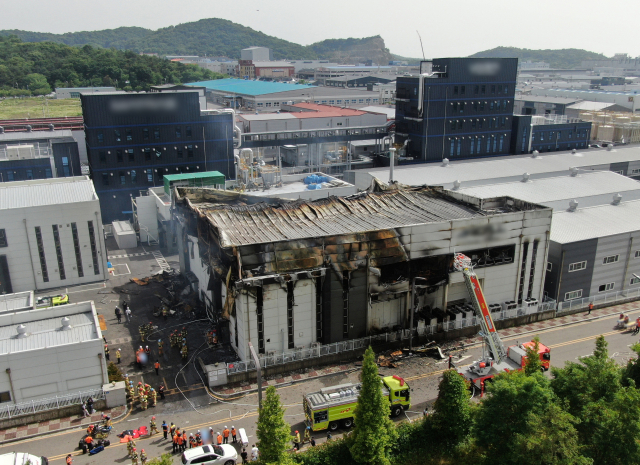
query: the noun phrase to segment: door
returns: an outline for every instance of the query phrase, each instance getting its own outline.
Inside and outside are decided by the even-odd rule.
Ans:
[[[0,294],[9,294],[13,292],[12,287],[6,255],[0,255]]]

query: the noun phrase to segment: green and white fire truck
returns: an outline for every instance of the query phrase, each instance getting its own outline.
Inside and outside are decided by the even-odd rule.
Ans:
[[[335,431],[341,426],[347,429],[353,427],[353,416],[361,386],[361,384],[357,384],[343,384],[324,388],[317,392],[305,394],[303,400],[303,406],[306,418],[305,422],[314,431],[326,430]],[[394,375],[381,378],[381,388],[385,396],[389,399],[391,410],[391,416],[398,417],[402,412],[410,407],[410,388],[403,378]]]

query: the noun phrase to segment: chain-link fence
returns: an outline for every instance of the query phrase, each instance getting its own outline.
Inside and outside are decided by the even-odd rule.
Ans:
[[[57,409],[73,405],[80,405],[90,397],[95,401],[105,399],[105,395],[102,389],[94,389],[96,390],[82,391],[65,395],[14,404],[8,404],[4,406],[0,406],[0,419],[7,419],[24,415],[29,415],[49,410]],[[81,413],[79,407],[77,413]]]

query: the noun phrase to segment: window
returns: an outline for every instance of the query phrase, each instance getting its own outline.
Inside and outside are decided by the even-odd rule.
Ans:
[[[460,95],[465,95],[465,87],[464,85],[460,87]]]
[[[124,170],[119,172],[120,184],[122,185],[126,185],[126,178]]]
[[[76,223],[71,223],[72,236],[74,245],[78,275],[80,277],[84,277],[83,268],[80,244],[77,227]]]
[[[603,265],[614,263],[618,261],[619,259],[619,255],[614,255],[610,256],[604,257],[603,261]]]
[[[9,391],[5,392],[0,392],[0,403],[9,402],[11,402],[11,395]]]
[[[364,104],[364,99],[358,99],[358,103],[362,104],[363,102]]]
[[[499,148],[499,150],[501,153],[503,149],[504,135],[500,135]]]
[[[459,120],[457,121],[458,123],[458,129],[462,129],[463,128],[463,124],[464,120]]]
[[[70,175],[69,162],[69,158],[67,157],[62,157],[63,173],[65,177],[71,176]]]
[[[640,258],[640,250],[636,250],[638,251],[635,251],[634,256],[634,258]]]
[[[547,268],[545,269],[549,272],[552,271],[552,263],[548,262],[547,264]]]
[[[504,85],[504,93],[507,94],[508,94],[509,90],[509,86],[508,85]]]
[[[5,174],[7,174],[7,181],[14,181],[14,173],[13,171],[9,171]]]
[[[95,232],[94,231],[94,227],[92,221],[88,221],[88,225],[90,244],[91,248],[93,265],[94,269],[94,274],[99,276],[100,270],[98,260]]]
[[[459,138],[457,141],[457,153],[456,151],[457,156],[460,156],[461,154],[461,142],[462,142]]]
[[[462,113],[464,112],[465,107],[465,103],[463,102],[462,101],[459,105],[459,112]]]
[[[106,152],[104,151],[100,151],[99,154],[99,161],[102,163],[106,163]]]
[[[491,100],[489,109],[492,110],[494,109],[494,102],[492,101]]]
[[[143,139],[144,141],[148,141],[149,139],[149,129],[147,128],[143,128]]]
[[[640,278],[633,277],[632,279],[631,277],[630,283],[628,284],[633,285],[640,283]]]
[[[471,122],[471,126],[472,130],[475,130],[477,125],[477,121],[476,119],[472,119]]]
[[[568,292],[565,295],[565,301],[577,299],[582,297],[582,291],[581,289],[579,290]]]
[[[456,122],[455,120],[451,120],[450,123],[450,130],[452,130],[452,131],[456,129]]]
[[[572,272],[586,269],[587,262],[586,261],[583,261],[579,262],[571,263],[569,266],[569,272]]]
[[[132,141],[132,133],[131,129],[126,129],[125,132],[126,137],[126,141]]]
[[[492,135],[491,137],[493,141],[493,151],[495,154],[497,147],[497,139],[495,135]]]
[[[484,119],[478,119],[478,128],[481,129],[483,128],[483,123]]]
[[[8,246],[5,229],[0,229],[0,248],[2,247],[6,247]]]
[[[117,142],[121,142],[121,134],[120,130],[116,129],[115,128],[114,133],[115,141]]]
[[[470,155],[473,155],[474,154],[474,150],[475,142],[474,140],[471,140],[470,149]]]
[[[479,85],[475,85],[474,90],[474,94],[476,94],[476,96],[479,92]]]
[[[50,168],[45,168],[45,177],[48,178],[52,178],[52,172]]]
[[[40,257],[41,270],[44,283],[49,281],[47,267],[45,257],[44,247],[42,238],[41,229],[38,225],[35,229],[36,241],[38,249],[39,259]]]
[[[264,104],[262,103],[257,103],[257,105],[256,103],[257,107],[263,107]]]
[[[116,153],[116,158],[119,163],[123,162],[123,155],[122,150],[117,150]]]
[[[181,127],[176,127],[175,130],[175,137],[179,139],[180,138],[182,137],[182,131]]]
[[[66,274],[65,272],[60,239],[58,225],[54,224],[52,227],[55,247],[56,251],[57,261],[58,262],[60,279],[62,280],[66,279]]]
[[[453,156],[454,152],[454,139],[451,139],[450,142],[450,155]]]
[[[487,140],[486,153],[490,153],[491,149],[491,138],[489,137],[487,137]]]
[[[477,150],[476,150],[479,155],[481,151],[481,140],[479,137],[477,140]]]
[[[148,184],[153,182],[153,174],[152,169],[148,168],[150,169],[146,169],[147,177]]]
[[[134,161],[135,159],[134,149],[127,149],[126,151],[128,155],[128,160],[130,161]]]
[[[156,174],[157,179],[159,183],[162,183],[163,181],[164,173],[164,169],[162,168],[158,168]]]
[[[453,95],[458,95],[459,88],[457,87],[459,86],[454,86],[453,91]]]
[[[182,148],[178,148],[177,151],[177,158],[183,158],[183,152]]]
[[[102,173],[102,184],[106,186],[109,185],[109,177],[108,173]]]
[[[506,110],[507,108],[508,102],[507,100],[503,100],[503,110]]]
[[[598,292],[603,292],[610,291],[614,289],[615,283],[609,283],[601,285],[600,285],[598,289]]]
[[[135,170],[131,170],[131,181],[134,185],[137,181],[137,174]]]
[[[158,127],[155,127],[154,130],[154,140],[159,140],[160,138],[160,131]]]
[[[193,145],[188,145],[187,148],[187,156],[188,158],[192,158],[194,155],[193,149]]]
[[[483,85],[481,87],[481,94],[484,94],[482,95],[486,94],[486,87],[487,86]]]
[[[145,160],[151,160],[151,149],[149,148],[144,148],[143,151],[145,155]]]
[[[270,102],[268,102],[264,105],[267,107],[271,107],[272,105],[272,103]],[[322,102],[325,103],[325,101]]]
[[[640,169],[632,169],[631,172],[632,175],[636,174],[640,174]]]
[[[339,105],[342,104],[342,99],[338,99],[337,101],[336,99],[336,103]]]
[[[104,134],[100,132],[100,133],[97,134],[97,140],[98,144],[103,144],[104,142]]]
[[[480,111],[484,111],[486,102],[481,101],[480,104]]]
[[[491,93],[494,94],[496,93],[496,87],[495,85],[491,85]]]

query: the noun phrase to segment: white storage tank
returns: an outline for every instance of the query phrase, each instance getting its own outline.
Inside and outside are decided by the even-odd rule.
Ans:
[[[125,221],[115,221],[112,223],[113,229],[113,234],[119,249],[128,249],[137,247],[137,239],[136,234],[132,227],[130,223]]]

